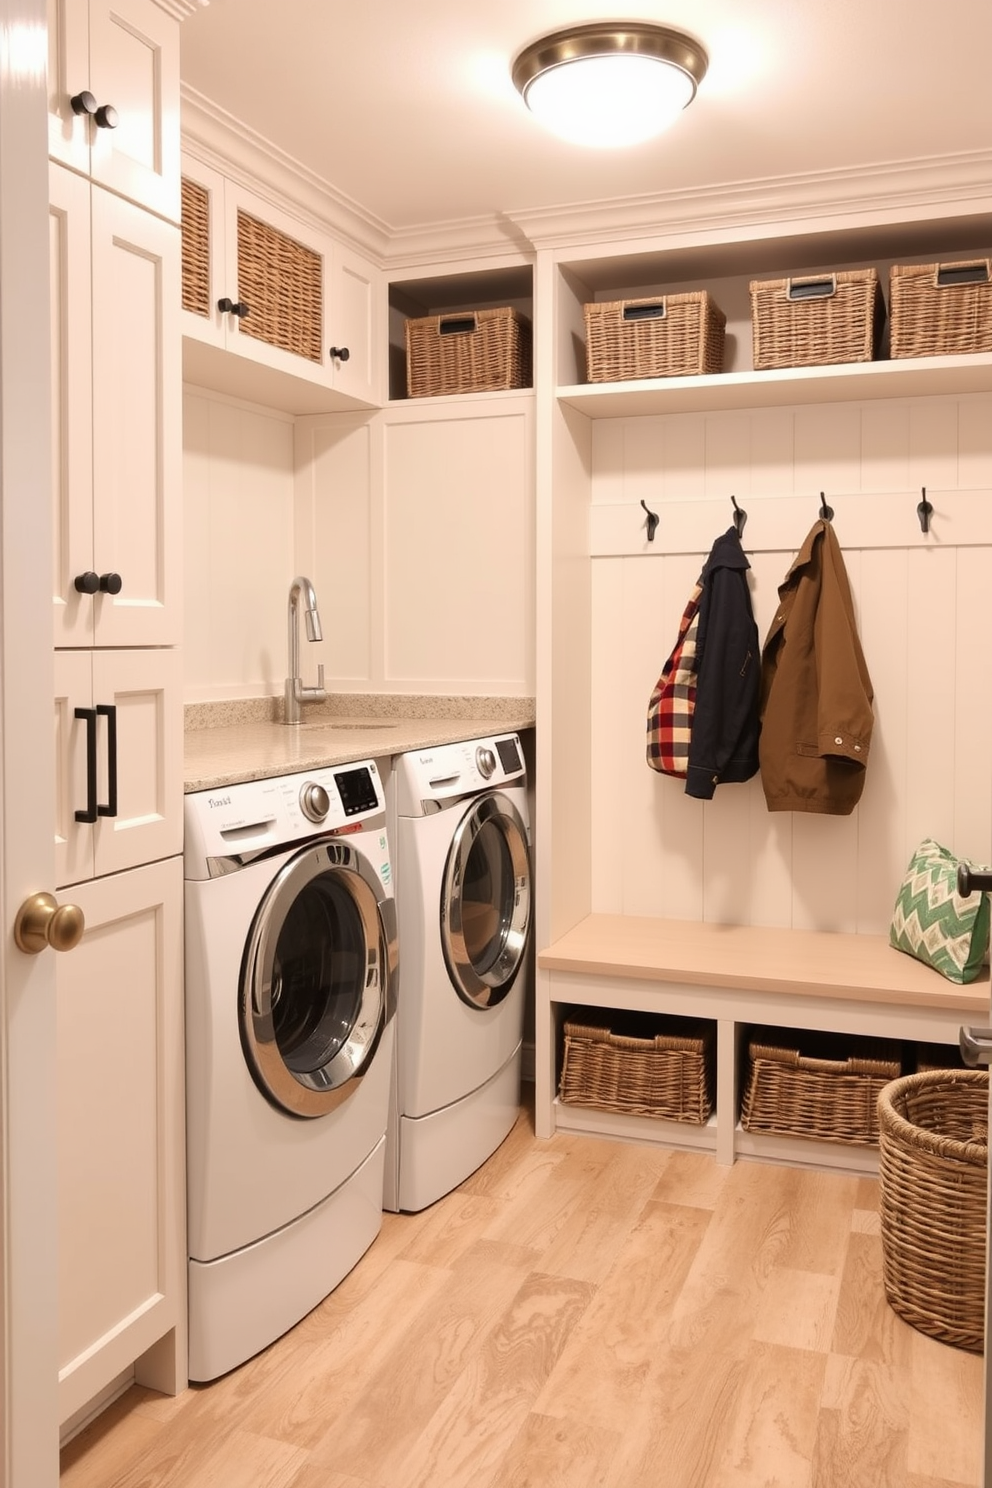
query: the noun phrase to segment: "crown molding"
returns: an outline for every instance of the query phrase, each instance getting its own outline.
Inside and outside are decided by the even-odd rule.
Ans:
[[[992,150],[781,178],[768,178],[722,186],[505,213],[535,249],[571,247],[661,236],[747,236],[750,229],[832,220],[834,227],[844,218],[861,225],[957,215],[992,214]]]
[[[320,231],[329,231],[382,265],[390,238],[390,227],[246,125],[185,84],[181,88],[182,149],[266,201]]]

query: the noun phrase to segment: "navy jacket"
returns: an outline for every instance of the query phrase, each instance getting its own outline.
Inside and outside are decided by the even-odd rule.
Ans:
[[[697,688],[690,738],[686,793],[694,798],[711,799],[718,783],[747,781],[758,772],[760,649],[746,575],[750,565],[744,554],[736,527],[731,526],[714,544],[703,570],[697,642]]]

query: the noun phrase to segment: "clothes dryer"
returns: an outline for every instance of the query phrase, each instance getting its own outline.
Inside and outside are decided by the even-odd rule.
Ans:
[[[390,826],[396,865],[396,901],[402,970],[397,1017],[396,1076],[386,1160],[385,1207],[418,1212],[455,1187],[498,1148],[519,1113],[521,1060],[532,898],[532,881],[526,769],[519,736],[509,733],[408,753],[394,761]]]
[[[189,1377],[207,1381],[238,1365],[287,1330],[334,1288],[372,1243],[381,1225],[385,1139],[392,1074],[397,940],[384,791],[377,764],[369,761],[188,794],[185,842]]]

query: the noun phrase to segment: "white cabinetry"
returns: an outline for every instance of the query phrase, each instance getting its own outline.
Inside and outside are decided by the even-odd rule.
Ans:
[[[185,1216],[182,982],[182,861],[176,857],[118,875],[95,879],[72,890],[72,898],[84,912],[87,932],[75,950],[59,959],[57,975],[59,1177],[59,1415],[65,1423],[134,1365],[136,1379],[170,1393],[185,1386]]]
[[[679,1014],[702,1011],[698,996],[659,970],[658,987],[578,957],[565,976],[554,964],[555,947],[604,915],[627,924],[655,915],[722,924],[782,926],[781,935],[848,930],[854,943],[878,933],[845,913],[850,885],[858,884],[856,908],[901,869],[924,824],[937,818],[977,857],[964,839],[988,809],[983,776],[972,796],[935,795],[932,772],[918,767],[903,701],[915,690],[913,673],[886,643],[897,586],[888,576],[904,563],[904,613],[926,615],[939,552],[961,569],[955,637],[955,661],[940,664],[967,674],[962,595],[980,605],[981,573],[957,514],[988,510],[992,457],[987,415],[992,356],[979,354],[759,372],[751,371],[748,280],[875,264],[886,284],[886,264],[986,256],[988,218],[962,219],[951,202],[927,222],[849,221],[844,231],[812,220],[765,239],[750,226],[720,244],[659,239],[541,249],[536,282],[543,288],[537,350],[548,381],[538,384],[538,705],[535,905],[539,963],[536,1000],[537,1130],[547,1135],[557,1123],[554,1083],[561,1019],[570,1003]],[[730,524],[732,492],[752,511],[743,542],[752,562],[758,625],[764,635],[778,584],[816,514],[825,484],[860,601],[878,707],[876,768],[855,822],[768,817],[757,781],[704,804],[687,800],[677,783],[652,776],[643,762],[646,705],[687,594],[714,537]],[[589,384],[584,380],[584,303],[707,289],[728,316],[728,369],[719,375]],[[763,995],[744,982],[734,999],[709,1000],[722,1029],[724,1072],[736,1069],[735,1037],[754,1019],[808,1028],[836,1027],[833,1008]],[[950,1041],[952,1014],[938,1034],[912,1030],[907,1019],[853,1000],[844,1014],[847,1031]],[[967,741],[959,753],[986,758],[991,720],[984,700],[969,712],[943,713],[949,758],[955,732]],[[921,483],[940,488],[941,517],[927,536],[915,516]],[[726,1077],[718,1128],[734,1151],[735,1090]],[[647,541],[642,499],[662,516],[654,544]],[[884,846],[883,874],[871,872]],[[907,762],[886,778],[891,760]]]
[[[183,299],[184,370],[187,381],[217,387],[290,412],[303,413],[375,406],[379,400],[377,380],[377,336],[379,271],[354,250],[260,198],[195,159],[183,157]]]
[[[50,168],[51,323],[53,380],[52,427],[54,512],[53,593],[56,645],[172,645],[180,636],[181,505],[178,500],[181,460],[181,373],[174,307],[179,287],[179,230],[54,164]]]
[[[128,1376],[173,1393],[186,1384],[185,1207],[182,940],[182,741],[181,624],[181,447],[180,272],[177,5],[135,0],[106,5],[80,0],[51,0],[50,207],[53,563],[57,881],[85,913],[83,940],[57,967],[59,1126],[59,1414],[64,1426],[97,1405]],[[118,111],[118,124],[74,112],[69,97],[83,90]]]
[[[179,28],[174,18],[150,0],[48,0],[49,155],[110,189],[174,221],[179,221]]]

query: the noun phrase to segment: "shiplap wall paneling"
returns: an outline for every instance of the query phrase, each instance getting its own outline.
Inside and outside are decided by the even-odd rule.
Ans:
[[[479,403],[470,410],[426,412],[421,409],[391,411],[384,424],[383,483],[384,654],[382,661],[384,690],[476,694],[533,695],[534,688],[534,503],[532,399]]]
[[[366,415],[343,415],[298,421],[296,435],[295,571],[310,577],[315,587],[323,633],[322,643],[301,643],[301,667],[306,685],[315,685],[317,662],[324,663],[327,690],[369,691],[375,681],[374,640],[378,633],[375,621],[380,599],[376,586],[379,566],[373,563],[373,543],[377,517],[374,487],[375,442],[372,424]]]
[[[281,693],[287,665],[286,612],[289,585],[294,575],[293,538],[294,457],[292,420],[287,416],[254,409],[187,387],[184,399],[184,658],[186,702]]]
[[[992,449],[988,430],[992,401],[982,397],[601,422],[593,431],[591,550],[593,554],[592,895],[595,910],[871,933],[884,931],[904,865],[921,837],[934,834],[957,852],[983,860],[992,855],[992,701],[983,656],[984,612],[992,583]],[[861,804],[849,818],[767,812],[759,778],[743,786],[721,786],[708,804],[687,799],[682,782],[654,774],[644,759],[644,731],[649,695],[677,633],[678,619],[712,541],[732,521],[731,491],[749,513],[744,533],[759,640],[764,641],[787,567],[817,515],[821,488],[833,506],[876,696],[874,745]],[[930,533],[922,533],[915,508],[924,484],[935,507]],[[641,499],[660,515],[656,542],[647,543]]]

